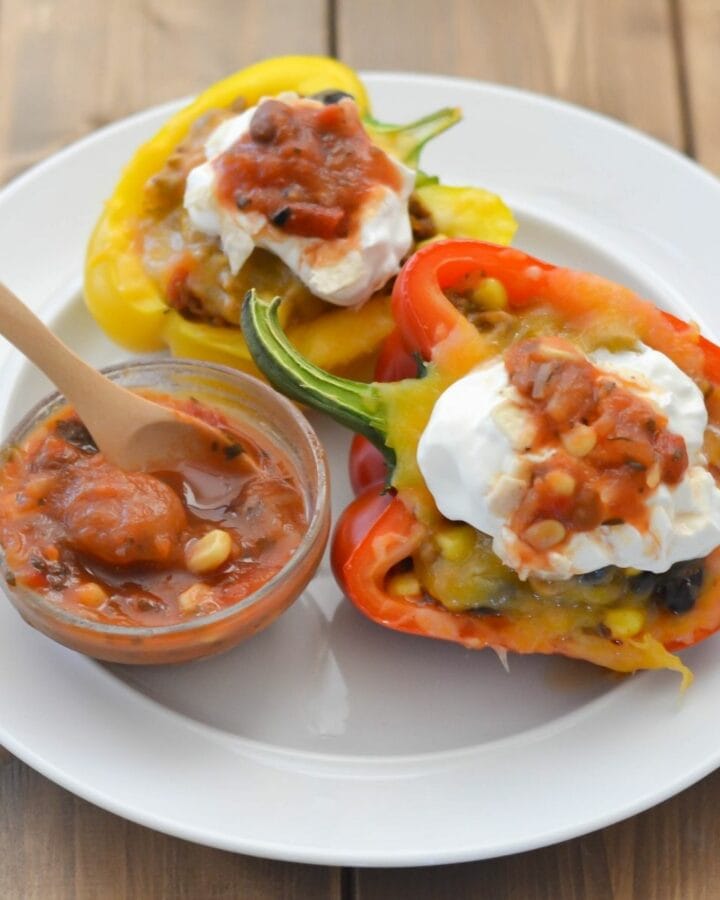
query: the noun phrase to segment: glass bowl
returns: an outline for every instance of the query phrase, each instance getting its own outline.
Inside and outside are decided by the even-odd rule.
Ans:
[[[129,664],[156,664],[182,662],[220,653],[266,628],[296,600],[312,577],[322,558],[329,534],[330,514],[328,470],[324,451],[311,425],[290,401],[254,377],[220,365],[176,359],[163,359],[118,365],[102,370],[108,377],[131,389],[146,389],[183,397],[191,396],[202,403],[217,409],[232,423],[259,431],[289,459],[305,497],[308,528],[291,558],[278,573],[253,593],[231,606],[175,624],[152,626],[127,626],[90,621],[74,614],[29,588],[8,581],[4,555],[0,546],[0,571],[5,592],[27,623],[64,645],[98,659]],[[65,399],[57,392],[38,403],[13,430],[0,447],[0,459],[25,440],[33,430],[67,403]]]

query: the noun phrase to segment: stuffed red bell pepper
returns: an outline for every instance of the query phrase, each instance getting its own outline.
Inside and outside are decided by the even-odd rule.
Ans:
[[[550,265],[518,251],[461,239],[429,245],[409,260],[396,281],[392,303],[397,332],[387,353],[387,376],[420,374],[397,382],[362,384],[326,374],[303,359],[285,339],[274,308],[248,295],[242,323],[258,366],[279,389],[357,431],[384,455],[392,487],[371,486],[342,513],[332,547],[335,573],[350,599],[372,619],[395,629],[456,641],[467,647],[571,656],[623,672],[654,668],[675,668],[688,684],[690,673],[673,652],[698,642],[720,627],[720,492],[716,479],[720,471],[720,350],[688,326],[624,288],[599,277]]]

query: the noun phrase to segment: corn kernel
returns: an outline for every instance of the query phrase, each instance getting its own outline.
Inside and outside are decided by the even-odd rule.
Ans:
[[[545,481],[552,492],[559,497],[571,497],[576,488],[576,479],[569,473],[559,469],[550,471],[545,477]]]
[[[24,491],[27,496],[34,500],[39,500],[47,495],[57,480],[57,476],[40,476],[28,482],[25,486]]]
[[[178,596],[178,605],[183,613],[191,613],[196,611],[202,602],[208,599],[212,596],[212,589],[207,585],[199,582],[192,585]]]
[[[416,596],[422,594],[422,587],[419,580],[413,571],[399,573],[394,575],[388,580],[386,588],[387,592],[394,596]]]
[[[108,596],[105,590],[98,584],[94,582],[87,582],[77,586],[73,592],[75,598],[77,602],[87,607],[96,609],[102,606],[107,600]]]
[[[558,346],[550,343],[543,343],[540,349],[543,358],[547,359],[568,360],[578,360],[581,356],[580,352],[571,347]]]
[[[507,292],[502,282],[495,278],[488,277],[482,279],[473,290],[471,296],[473,303],[485,310],[504,310],[508,304],[508,299]]]
[[[660,478],[661,474],[659,464],[655,461],[647,472],[646,477],[646,483],[649,488],[652,489],[656,488],[660,482]]]
[[[202,574],[212,571],[220,566],[226,561],[232,550],[232,541],[228,532],[220,529],[212,529],[201,538],[187,547],[185,553],[187,569],[196,574]]]
[[[444,558],[452,562],[458,562],[469,556],[475,546],[476,538],[476,531],[470,526],[460,526],[443,527],[435,536],[435,540]]]
[[[561,436],[562,443],[566,450],[573,456],[580,458],[585,456],[591,452],[595,446],[597,440],[597,436],[594,430],[589,426],[579,424]]]
[[[541,520],[528,527],[524,532],[523,539],[535,549],[541,551],[548,549],[560,543],[566,537],[566,530],[562,523],[553,519]]]
[[[637,609],[619,608],[608,611],[605,616],[603,622],[610,631],[613,637],[620,639],[633,637],[641,631],[645,622],[645,617],[643,612]]]
[[[709,425],[705,432],[704,452],[710,463],[716,466],[720,465],[720,431],[716,426]]]

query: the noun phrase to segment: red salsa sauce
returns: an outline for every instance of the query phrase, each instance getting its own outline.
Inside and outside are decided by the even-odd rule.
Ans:
[[[647,526],[647,499],[660,484],[675,485],[681,480],[689,464],[684,438],[668,430],[667,419],[648,402],[627,388],[619,377],[599,370],[569,342],[559,338],[521,340],[507,351],[504,359],[509,379],[532,411],[535,429],[532,451],[551,450],[544,460],[533,464],[529,487],[512,517],[510,527],[521,537],[538,522],[560,522],[566,535],[606,525],[628,523],[643,531]],[[563,533],[555,527],[556,536]]]
[[[73,411],[67,407],[37,428],[20,447],[12,448],[0,469],[0,544],[4,551],[4,571],[9,584],[28,588],[86,620],[121,626],[167,626],[224,609],[254,592],[281,570],[293,554],[307,528],[305,500],[295,471],[279,449],[248,429],[241,432],[221,414],[195,401],[153,395],[153,399],[201,418],[224,431],[230,442],[226,446],[209,445],[206,456],[154,473],[126,472],[106,461]]]
[[[375,186],[381,184],[398,191],[401,179],[395,166],[386,154],[372,142],[363,127],[355,104],[350,99],[327,105],[316,102],[287,103],[271,99],[261,103],[254,114],[248,132],[215,161],[220,201],[246,212],[259,212],[284,233],[328,240],[348,237],[356,223],[358,212]]]

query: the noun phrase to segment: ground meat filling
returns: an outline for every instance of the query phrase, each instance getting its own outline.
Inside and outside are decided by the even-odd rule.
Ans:
[[[534,428],[533,451],[552,451],[544,459],[533,464],[529,487],[513,515],[509,526],[538,550],[561,544],[572,532],[588,531],[602,524],[629,523],[640,529],[647,527],[647,498],[660,484],[677,485],[689,466],[684,438],[667,430],[667,420],[648,402],[634,394],[617,378],[598,369],[568,341],[557,338],[520,340],[508,350],[504,358],[510,381],[532,412]]]
[[[223,120],[244,110],[246,104],[241,97],[228,110],[214,109],[209,111],[195,121],[190,128],[186,139],[174,149],[163,168],[149,179],[145,188],[145,200],[147,209],[159,215],[171,211],[177,207],[182,206],[187,176],[192,169],[205,161],[204,144],[208,137]]]

